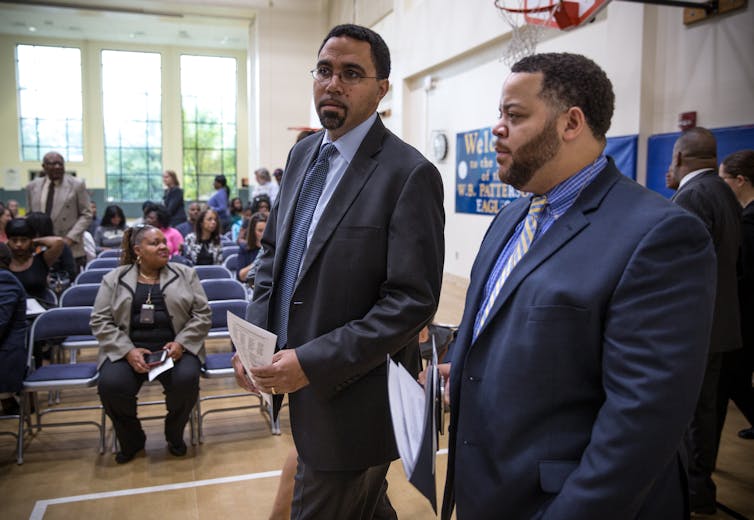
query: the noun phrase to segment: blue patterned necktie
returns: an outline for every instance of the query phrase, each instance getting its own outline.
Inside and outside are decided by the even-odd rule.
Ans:
[[[512,252],[506,261],[504,266],[492,290],[477,315],[473,333],[473,340],[475,340],[486,322],[502,287],[513,269],[529,249],[537,229],[539,219],[547,203],[547,196],[538,196],[533,198],[528,212],[525,219],[523,228]]]
[[[276,325],[274,329],[278,337],[277,345],[281,348],[287,345],[287,333],[290,304],[304,254],[307,247],[307,237],[314,213],[323,190],[329,168],[329,159],[336,150],[335,146],[331,143],[327,143],[320,150],[319,155],[315,163],[306,174],[296,205],[289,235],[288,249],[280,277],[276,298],[275,319]]]

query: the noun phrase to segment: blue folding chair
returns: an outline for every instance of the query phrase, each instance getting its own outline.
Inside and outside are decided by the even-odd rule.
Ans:
[[[84,306],[93,306],[100,286],[100,283],[81,283],[83,284],[73,285],[61,294],[59,306],[61,307]]]
[[[232,254],[226,257],[224,256],[223,266],[229,270],[234,276],[238,270],[238,253]]]
[[[211,279],[233,278],[232,273],[228,269],[223,266],[219,265],[199,265],[194,267],[198,275],[200,280]]]
[[[246,289],[243,284],[234,279],[206,279],[200,281],[203,288],[209,301],[226,300],[235,300],[233,299],[244,300],[246,297]]]
[[[115,257],[99,257],[90,261],[86,266],[86,270],[107,268],[105,269],[111,270],[120,265],[120,259]]]
[[[112,271],[112,268],[92,268],[81,272],[76,278],[74,282],[74,285],[89,283],[94,283],[99,284],[104,276],[108,273]]]
[[[60,298],[60,307],[84,306],[93,307],[100,285],[101,284],[82,284],[72,286],[63,293]],[[77,363],[78,350],[84,348],[98,348],[99,345],[95,337],[90,333],[83,335],[75,335],[66,337],[61,344],[62,348],[70,353],[70,363]]]
[[[102,251],[98,254],[97,258],[120,258],[122,251],[119,249],[110,249]]]
[[[208,414],[230,411],[258,408],[269,425],[272,435],[280,435],[280,429],[279,420],[272,421],[272,410],[267,405],[260,394],[243,391],[212,395],[201,397],[197,400],[197,426],[199,442],[203,442],[203,433],[204,419]],[[228,338],[227,317],[228,312],[240,317],[244,317],[247,304],[246,300],[226,300],[222,301],[210,301],[209,304],[212,311],[212,324],[209,337],[216,338]],[[225,378],[234,378],[234,371],[231,360],[235,350],[231,342],[231,350],[217,353],[210,353],[206,355],[205,363],[202,369],[201,376],[208,379]],[[259,401],[255,404],[218,408],[202,412],[201,403],[205,401],[253,396]]]
[[[27,373],[23,385],[17,459],[18,464],[23,464],[24,419],[30,415],[30,403],[34,404],[36,420],[32,430],[41,431],[43,427],[58,427],[63,426],[94,425],[99,429],[99,445],[100,453],[104,453],[105,441],[105,412],[101,405],[95,405],[71,407],[58,407],[42,410],[37,396],[38,392],[45,391],[52,392],[76,388],[90,388],[96,386],[99,376],[96,363],[60,364],[52,364],[35,368],[33,361],[33,347],[35,342],[58,340],[65,337],[90,333],[89,319],[91,312],[91,307],[61,307],[51,309],[37,317],[31,328],[27,349]],[[48,414],[73,411],[79,412],[86,410],[100,410],[100,421],[80,421],[58,422],[42,424],[42,417]]]
[[[238,254],[240,249],[239,246],[234,244],[235,245],[223,245],[222,248],[222,258],[225,259],[234,254]]]

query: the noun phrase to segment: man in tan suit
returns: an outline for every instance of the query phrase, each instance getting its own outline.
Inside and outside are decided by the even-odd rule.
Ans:
[[[83,245],[83,232],[86,231],[92,219],[92,213],[90,207],[90,198],[84,182],[70,175],[65,175],[65,164],[62,155],[57,152],[51,151],[44,156],[42,164],[44,175],[30,182],[26,188],[28,211],[36,211],[48,213],[53,222],[53,228],[56,235],[62,237],[71,250],[78,265],[82,266],[87,262]]]

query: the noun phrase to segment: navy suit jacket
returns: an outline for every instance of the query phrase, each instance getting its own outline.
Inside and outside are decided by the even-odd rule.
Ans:
[[[582,192],[571,208],[537,239],[506,281],[477,340],[472,344],[472,330],[487,277],[500,251],[528,210],[529,199],[519,199],[501,210],[490,226],[472,269],[464,315],[452,353],[450,443],[443,517],[448,518],[455,501],[459,520],[553,518],[588,520],[681,518],[685,511],[686,484],[679,452],[681,440],[695,406],[705,365],[715,287],[715,256],[710,239],[700,220],[620,174],[611,161]]]
[[[387,399],[386,355],[390,354],[414,372],[418,367],[418,333],[432,318],[438,305],[444,259],[442,182],[438,171],[425,157],[387,130],[378,117],[365,137],[322,214],[304,256],[289,310],[288,347],[296,349],[297,357],[311,384],[289,395],[291,426],[299,456],[313,469],[325,471],[359,470],[398,458]],[[280,191],[269,218],[262,241],[263,251],[255,280],[254,298],[247,311],[247,320],[267,329],[271,312],[275,309],[276,287],[286,254],[293,214],[306,171],[314,161],[323,138],[322,131],[298,143],[290,153]]]

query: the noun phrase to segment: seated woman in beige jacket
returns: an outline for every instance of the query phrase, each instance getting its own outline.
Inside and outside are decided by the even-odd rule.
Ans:
[[[205,356],[203,343],[211,326],[211,313],[205,293],[193,268],[174,263],[168,264],[169,252],[164,235],[158,228],[147,225],[127,229],[123,237],[121,265],[104,277],[95,302],[91,318],[91,327],[100,344],[98,390],[104,408],[113,423],[121,447],[115,458],[117,463],[127,463],[145,446],[145,436],[137,415],[136,396],[150,369],[145,354],[164,351],[175,366],[156,377],[164,387],[168,412],[165,421],[165,435],[170,453],[176,456],[183,456],[187,450],[183,437],[185,426],[198,397],[200,368]]]

